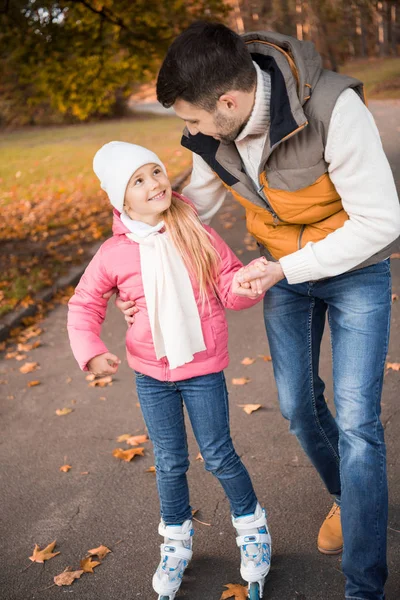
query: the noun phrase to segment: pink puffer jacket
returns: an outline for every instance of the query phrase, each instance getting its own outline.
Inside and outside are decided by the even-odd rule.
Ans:
[[[229,361],[227,345],[228,339],[228,330],[223,308],[238,310],[250,307],[260,301],[262,296],[254,300],[238,296],[231,292],[232,279],[236,271],[243,265],[227,245],[213,229],[205,226],[211,234],[214,245],[221,257],[221,266],[218,288],[219,298],[210,295],[209,304],[202,309],[197,282],[192,280],[193,288],[199,311],[206,350],[195,354],[193,361],[175,369],[170,369],[166,358],[156,359],[141,276],[139,244],[129,239],[125,235],[128,231],[121,221],[119,213],[114,209],[113,236],[102,245],[88,266],[69,302],[68,329],[71,346],[76,359],[83,370],[87,370],[87,363],[94,357],[109,350],[100,338],[101,328],[106,314],[107,302],[102,296],[113,288],[118,288],[122,300],[134,300],[139,310],[135,317],[135,321],[127,330],[126,339],[127,359],[131,368],[161,381],[176,381],[220,371],[227,367]],[[174,193],[179,199],[187,200]]]

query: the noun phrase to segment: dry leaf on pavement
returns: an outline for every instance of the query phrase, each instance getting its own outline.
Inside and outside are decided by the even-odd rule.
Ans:
[[[201,453],[199,451],[198,455],[197,455],[195,460],[198,460],[204,462],[204,458],[203,458]]]
[[[123,434],[119,436],[118,437],[116,440],[118,442],[123,442],[127,440],[128,438],[132,437],[131,434]]]
[[[27,383],[28,387],[34,387],[40,385],[41,382],[38,380],[34,380]]]
[[[89,383],[89,387],[100,387],[111,386],[112,384],[112,377],[113,376],[109,375],[98,379],[95,379]]]
[[[245,366],[253,364],[256,360],[255,358],[245,357],[241,362],[241,364],[245,365]]]
[[[54,548],[56,544],[56,539],[54,542],[50,543],[47,547],[40,551],[40,548],[36,543],[33,553],[34,554],[28,558],[33,562],[42,563],[47,560],[48,560],[60,554],[60,552],[53,553]]]
[[[237,406],[243,408],[244,412],[249,415],[261,408],[263,406],[260,404],[242,404]]]
[[[73,467],[70,465],[66,464],[62,466],[58,469],[62,472],[67,472]]]
[[[40,346],[41,344],[40,340],[37,341],[31,344],[25,343],[18,343],[17,348],[18,351],[21,352],[28,352]]]
[[[389,257],[392,259],[396,259],[400,258],[400,253],[394,253]]]
[[[143,435],[131,436],[130,436],[125,440],[128,445],[136,446],[149,441],[148,435],[144,434]]]
[[[73,413],[73,409],[65,407],[61,409],[58,409],[55,411],[57,416],[63,416],[71,413],[72,411]]]
[[[265,362],[269,362],[272,361],[272,357],[268,355],[258,355],[260,359],[261,357]]]
[[[246,377],[241,377],[243,378],[233,378],[232,380],[232,384],[235,385],[244,385],[250,382],[250,378]]]
[[[393,293],[392,296],[392,302],[394,302],[398,300],[398,295],[395,293]]]
[[[94,573],[94,568],[102,563],[99,561],[94,561],[92,560],[92,556],[88,556],[90,557],[85,558],[80,561],[80,568],[86,573]]]
[[[19,371],[24,374],[26,374],[35,371],[38,367],[39,366],[37,362],[28,362],[26,363],[20,367]]]
[[[144,449],[145,448],[142,447],[138,448],[134,448],[127,450],[122,449],[120,448],[114,449],[112,453],[114,457],[129,462],[137,455],[143,456],[144,454]]]
[[[400,363],[389,363],[389,361],[386,365],[387,369],[391,369],[395,371],[400,371]]]
[[[211,526],[211,524],[209,523],[204,522],[200,520],[195,516],[199,511],[199,509],[192,509],[192,516],[193,520],[194,520],[199,523],[206,526]]]
[[[98,557],[101,561],[107,554],[111,552],[111,550],[105,546],[103,545],[102,545],[98,547],[87,551],[90,556],[98,556]]]
[[[151,466],[145,471],[148,473],[156,473],[156,469],[155,466]]]
[[[84,378],[88,381],[92,381],[94,380],[96,376],[92,373],[89,374]]]
[[[74,580],[79,579],[85,571],[81,570],[72,571],[70,567],[67,567],[62,573],[54,577],[53,582],[58,586],[64,586],[64,585],[68,586],[72,584]]]
[[[225,584],[224,587],[229,588],[223,592],[219,600],[226,600],[230,599],[239,600],[248,600],[248,590],[247,586],[243,586],[239,584]]]

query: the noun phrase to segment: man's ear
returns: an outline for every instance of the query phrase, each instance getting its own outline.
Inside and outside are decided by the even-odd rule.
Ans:
[[[223,94],[219,97],[218,102],[221,108],[224,108],[230,111],[232,110],[236,110],[238,107],[238,103],[236,95],[233,93],[228,92],[228,93]]]

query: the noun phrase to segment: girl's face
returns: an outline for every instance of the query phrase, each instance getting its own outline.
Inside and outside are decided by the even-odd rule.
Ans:
[[[159,222],[161,213],[168,209],[171,203],[172,191],[171,185],[169,180],[160,166],[154,163],[149,163],[136,170],[129,181],[126,189],[124,203],[124,209],[126,213],[131,219],[141,221],[153,226]]]

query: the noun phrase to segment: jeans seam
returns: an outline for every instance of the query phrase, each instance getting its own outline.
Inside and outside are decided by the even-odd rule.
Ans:
[[[339,457],[335,451],[324,431],[322,427],[318,418],[318,414],[316,409],[316,405],[314,389],[313,361],[312,350],[312,333],[313,313],[315,306],[315,300],[316,299],[312,298],[310,303],[308,325],[308,339],[309,361],[310,382],[313,412],[314,416],[314,419],[320,434],[324,441],[326,446],[330,452],[338,465],[340,462]]]

